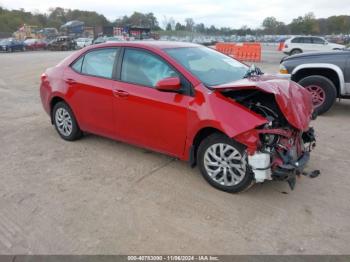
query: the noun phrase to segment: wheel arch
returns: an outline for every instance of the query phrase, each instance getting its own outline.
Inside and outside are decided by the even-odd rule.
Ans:
[[[303,64],[296,67],[291,73],[293,81],[298,82],[302,79],[308,76],[315,75],[319,75],[328,78],[335,86],[337,90],[338,96],[345,93],[345,84],[344,75],[341,69],[339,66],[332,64],[328,64],[318,63],[320,64],[313,63],[315,64]]]
[[[291,48],[290,53],[291,55],[294,50],[299,50],[302,54],[303,52],[303,50],[299,47],[293,47],[295,48]]]
[[[197,154],[198,148],[201,142],[207,137],[215,133],[218,133],[223,134],[227,136],[223,131],[218,129],[214,127],[211,127],[207,126],[209,127],[204,127],[199,130],[198,131],[194,137],[191,144],[189,160],[191,167],[195,167],[197,163],[196,164]]]
[[[57,96],[52,97],[50,101],[50,117],[52,125],[53,123],[53,114],[52,116],[54,106],[59,102],[64,102],[69,105],[65,99],[60,96],[55,95]]]

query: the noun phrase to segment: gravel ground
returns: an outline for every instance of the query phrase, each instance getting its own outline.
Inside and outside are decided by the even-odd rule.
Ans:
[[[245,193],[234,195],[217,191],[207,184],[196,169],[191,169],[187,163],[175,160],[164,155],[89,134],[75,143],[65,142],[57,135],[41,105],[39,95],[39,78],[44,69],[54,65],[69,54],[69,52],[41,52],[0,54],[1,67],[0,76],[0,254],[208,254],[349,254],[350,230],[350,181],[349,174],[350,164],[349,155],[350,101],[337,102],[333,109],[313,122],[318,136],[318,144],[309,165],[310,169],[321,169],[322,175],[315,179],[302,178],[297,181],[296,189],[291,191],[286,182],[269,182],[257,185]],[[267,72],[277,72],[281,54],[270,48],[264,50],[263,63],[258,64]]]

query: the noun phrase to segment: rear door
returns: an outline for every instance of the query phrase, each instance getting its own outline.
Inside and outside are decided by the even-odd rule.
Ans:
[[[74,112],[77,117],[82,130],[101,135],[111,137],[115,137],[115,128],[113,106],[113,89],[116,81],[112,80],[116,63],[120,48],[99,48],[91,51],[82,56],[71,65],[64,73],[64,79],[69,89],[67,96]]]
[[[116,87],[114,103],[115,109],[116,135],[122,140],[161,152],[176,156],[182,156],[186,139],[187,131],[187,118],[189,102],[193,99],[189,94],[190,87],[190,83],[182,76],[169,64],[163,59],[157,55],[143,49],[135,48],[125,48],[122,60],[120,60],[119,80]],[[175,76],[180,77],[182,85],[182,93],[158,91],[155,86],[158,81],[165,78]]]

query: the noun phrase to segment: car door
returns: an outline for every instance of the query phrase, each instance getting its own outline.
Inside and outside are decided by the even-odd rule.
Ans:
[[[301,39],[301,43],[303,52],[310,52],[315,51],[315,48],[312,43],[311,37],[302,37]]]
[[[328,51],[328,46],[324,43],[326,43],[325,40],[319,37],[313,37],[311,38],[312,42],[313,51]]]
[[[129,48],[125,48],[123,55],[122,62],[120,62],[119,79],[115,92],[115,96],[114,103],[115,107],[116,131],[119,138],[125,141],[158,151],[177,156],[182,156],[185,144],[187,132],[187,119],[189,102],[193,99],[188,92],[191,84],[170,65],[164,60],[157,55],[143,49]],[[158,81],[165,78],[175,76],[180,77],[183,93],[167,92],[163,92],[154,88]]]
[[[115,82],[112,78],[115,67],[115,62],[119,52],[119,48],[99,48],[86,53],[73,63],[64,73],[64,79],[68,88],[69,103],[78,119],[78,122],[82,130],[109,137],[114,137],[115,133],[115,127],[113,111],[113,90]]]

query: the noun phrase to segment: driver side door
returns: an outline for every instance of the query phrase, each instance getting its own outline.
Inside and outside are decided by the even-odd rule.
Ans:
[[[182,156],[184,149],[187,133],[187,129],[188,107],[192,97],[186,93],[186,89],[191,87],[189,82],[176,71],[163,59],[157,55],[143,49],[135,48],[125,48],[122,60],[119,66],[119,79],[114,90],[114,105],[116,128],[116,133],[118,138],[127,142],[174,156]],[[156,89],[155,86],[158,81],[166,77],[180,77],[183,92],[179,93],[173,92],[163,92]]]

